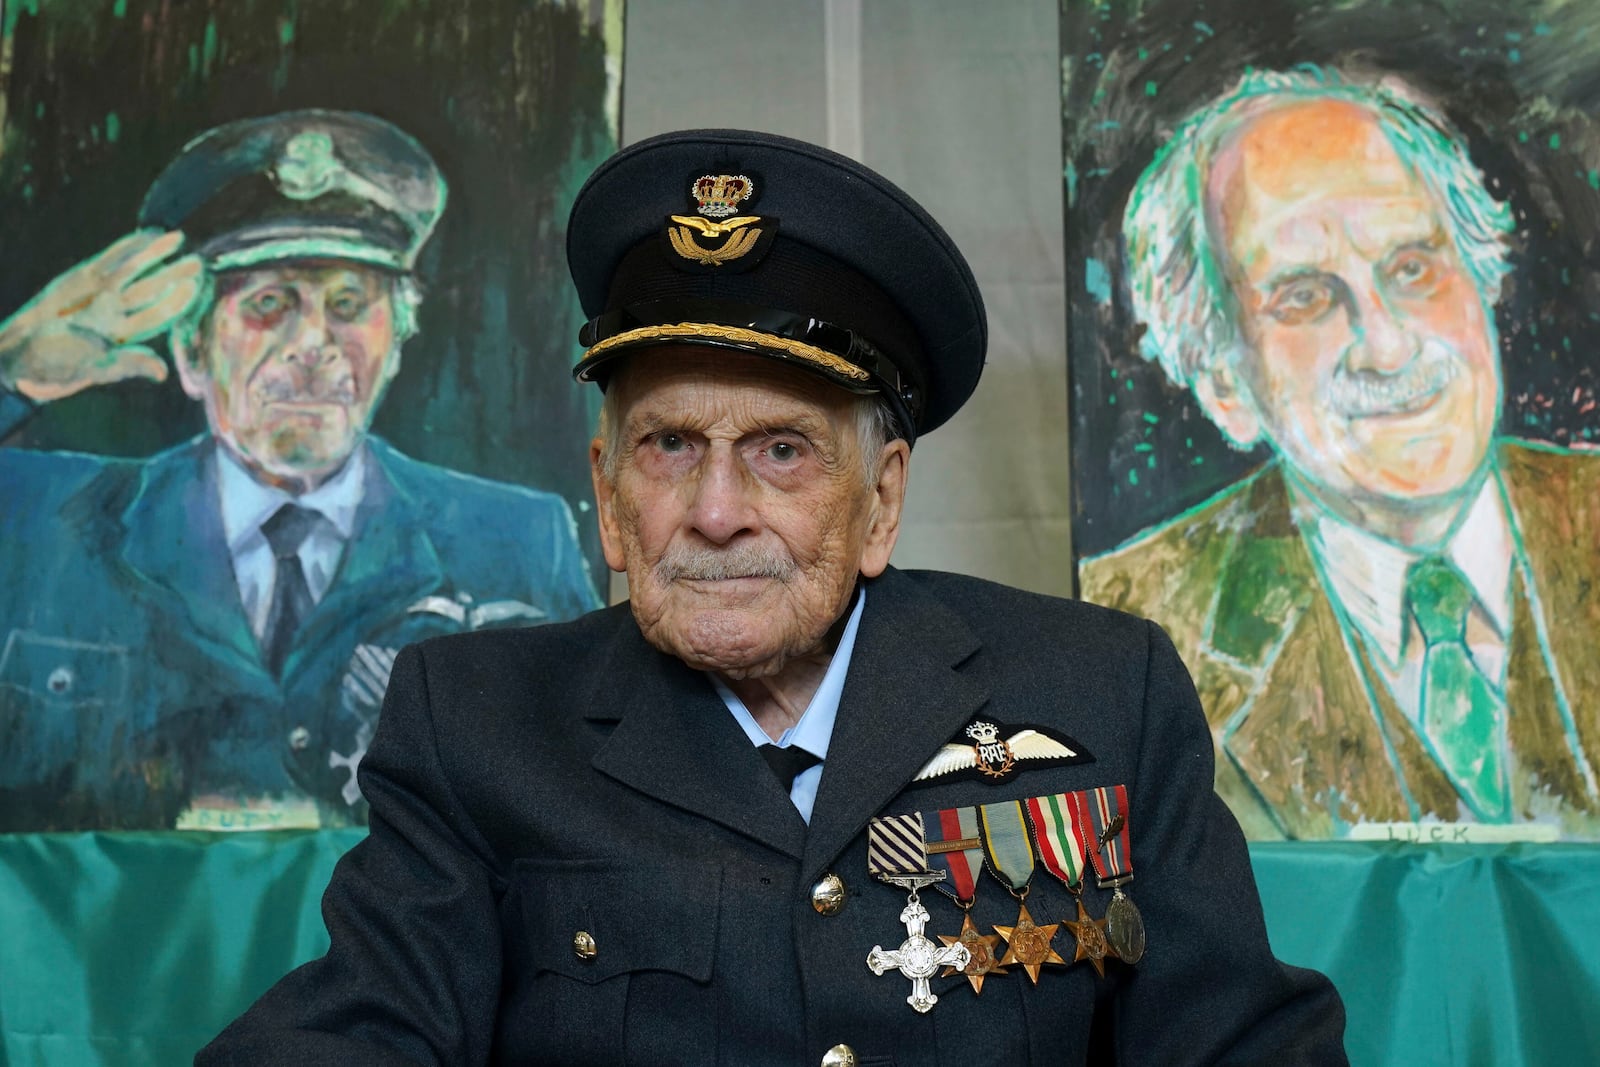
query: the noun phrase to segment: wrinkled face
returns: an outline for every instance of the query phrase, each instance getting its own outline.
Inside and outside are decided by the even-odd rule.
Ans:
[[[695,667],[741,678],[775,674],[791,659],[816,651],[847,605],[859,574],[873,578],[885,568],[897,534],[908,448],[903,441],[890,442],[864,478],[852,396],[814,377],[765,358],[720,350],[675,346],[633,355],[611,381],[619,424],[613,478],[607,478],[600,439],[591,448],[604,551],[610,567],[627,573],[633,611],[649,642]]]
[[[218,275],[216,300],[200,339],[201,350],[177,361],[186,391],[204,401],[212,433],[247,466],[268,481],[314,484],[337,471],[363,439],[383,392],[399,365],[389,276],[377,270],[346,264],[306,264],[230,272]]]
[[[1245,346],[1235,367],[1220,366],[1196,385],[1203,403],[1232,438],[1245,445],[1265,436],[1308,490],[1339,508],[1402,508],[1446,503],[1472,486],[1484,467],[1499,413],[1501,381],[1491,314],[1464,266],[1436,202],[1401,160],[1372,115],[1352,104],[1326,100],[1286,105],[1253,119],[1223,146],[1208,177],[1209,222],[1223,251]]]

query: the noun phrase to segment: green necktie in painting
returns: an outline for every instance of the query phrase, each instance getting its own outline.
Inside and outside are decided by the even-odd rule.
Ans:
[[[1407,597],[1426,643],[1421,706],[1422,729],[1454,785],[1480,820],[1490,822],[1506,821],[1508,814],[1502,755],[1502,739],[1506,705],[1497,687],[1477,669],[1465,643],[1466,618],[1473,594],[1459,571],[1448,561],[1435,555],[1412,564],[1407,576]]]

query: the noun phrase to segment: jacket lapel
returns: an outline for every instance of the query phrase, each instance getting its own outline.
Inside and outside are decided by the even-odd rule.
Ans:
[[[266,693],[277,685],[261,666],[254,636],[245,617],[222,528],[215,469],[209,439],[190,443],[150,459],[143,468],[137,493],[121,517],[121,557],[151,605],[171,618],[151,625],[154,632],[167,631],[164,639],[195,646],[221,662],[220,676],[228,677],[232,685]]]
[[[859,629],[805,847],[802,878],[813,881],[894,798],[942,744],[950,740],[989,699],[985,688],[956,669],[981,649],[980,642],[959,617],[892,568],[867,586],[867,602]]]
[[[1409,811],[1364,679],[1348,643],[1349,628],[1342,625],[1322,586],[1309,552],[1291,516],[1286,488],[1280,476],[1257,483],[1251,517],[1223,573],[1206,653],[1255,679],[1236,689],[1235,709],[1225,715],[1213,710],[1228,771],[1247,784],[1256,804],[1265,805],[1281,833],[1295,838],[1338,835],[1340,826],[1361,819],[1405,819]]]
[[[586,718],[618,723],[591,761],[597,770],[655,799],[710,820],[797,859],[803,851],[806,827],[787,795],[703,674],[648,646],[625,605],[611,609],[620,619],[610,659],[590,700]]]

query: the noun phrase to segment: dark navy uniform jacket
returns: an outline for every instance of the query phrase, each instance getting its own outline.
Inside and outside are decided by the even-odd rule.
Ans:
[[[354,788],[352,760],[370,741],[389,664],[400,647],[425,637],[490,625],[571,619],[598,604],[566,503],[557,496],[475,478],[409,459],[377,439],[368,438],[367,485],[356,523],[331,586],[297,636],[280,680],[264,664],[245,615],[222,529],[210,437],[202,437],[144,461],[0,449],[0,831],[167,827],[199,797],[273,797],[314,807],[323,823],[361,822],[365,808]],[[251,817],[271,827],[271,812]]]
[[[1188,675],[1161,630],[1132,616],[952,575],[891,571],[872,582],[809,827],[703,676],[648,646],[624,605],[564,625],[445,637],[405,650],[397,661],[379,731],[360,774],[371,805],[371,835],[340,861],[323,904],[332,939],[328,955],[293,972],[199,1056],[198,1064],[817,1064],[834,1045],[849,1044],[862,1064],[1342,1064],[1343,1007],[1326,979],[1272,958],[1241,832],[1212,790],[1212,741]],[[933,980],[939,1002],[925,1015],[907,1006],[908,980],[868,970],[868,951],[901,943],[906,892],[868,879],[865,834],[871,817],[1120,784],[1128,788],[1134,899],[1144,914],[1149,950],[1137,967],[1046,966],[1035,986],[1018,966],[973,992],[961,976]],[[1042,724],[1077,739],[1095,762],[1030,769],[997,787],[966,779],[907,790],[918,769],[980,713],[1009,724]],[[1077,916],[1065,889],[1040,870],[1027,906],[1040,924]],[[985,875],[973,916],[984,930],[1016,921],[1017,903]],[[838,915],[818,914],[811,887],[829,871],[845,879],[849,896]],[[930,888],[930,936],[958,932],[961,913]],[[1103,915],[1111,894],[1091,884],[1084,895],[1093,915]],[[592,958],[574,951],[578,931],[593,938]],[[1073,941],[1062,929],[1054,946],[1070,960]]]

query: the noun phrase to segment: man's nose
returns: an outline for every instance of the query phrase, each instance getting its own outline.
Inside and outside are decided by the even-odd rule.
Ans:
[[[1397,309],[1380,293],[1370,291],[1355,296],[1352,327],[1355,335],[1350,348],[1348,364],[1352,369],[1382,374],[1394,373],[1404,368],[1418,355],[1421,346],[1420,339],[1409,316]]]
[[[317,368],[337,358],[341,351],[325,314],[320,307],[312,305],[296,321],[295,329],[285,350],[285,358],[309,368]]]
[[[691,499],[689,503],[688,520],[693,529],[714,544],[726,544],[743,533],[754,531],[759,522],[754,502],[757,488],[731,447],[713,443],[701,463],[696,478],[690,485]]]

